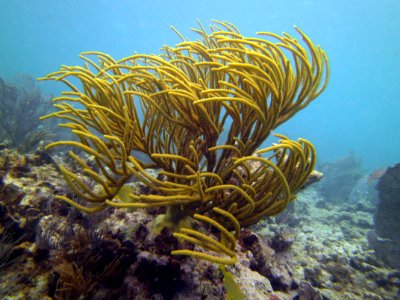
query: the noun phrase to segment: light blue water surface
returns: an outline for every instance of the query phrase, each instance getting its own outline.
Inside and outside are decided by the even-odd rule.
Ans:
[[[61,64],[70,65],[82,64],[78,56],[80,52],[94,50],[106,52],[117,59],[136,53],[158,54],[161,46],[165,44],[174,45],[180,40],[168,27],[173,25],[181,31],[185,37],[197,38],[188,28],[197,26],[196,17],[205,25],[210,24],[210,19],[227,20],[238,26],[243,35],[252,36],[258,31],[286,32],[296,35],[293,25],[297,25],[316,43],[325,49],[329,57],[331,68],[331,79],[328,89],[314,102],[277,130],[294,138],[303,137],[312,141],[318,149],[319,161],[332,161],[353,151],[361,159],[365,169],[370,170],[400,162],[400,33],[400,0],[379,1],[363,0],[314,0],[304,1],[298,0],[216,1],[185,1],[89,0],[52,1],[48,0],[24,1],[0,0],[0,77],[9,80],[21,73],[39,77],[59,69]],[[44,92],[57,94],[66,87],[55,83],[38,83]]]

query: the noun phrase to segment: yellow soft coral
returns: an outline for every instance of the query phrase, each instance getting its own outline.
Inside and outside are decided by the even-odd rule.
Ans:
[[[175,250],[172,254],[193,256],[224,264],[236,262],[235,245],[241,226],[253,224],[263,217],[276,214],[283,210],[294,197],[294,193],[303,185],[314,168],[315,151],[311,143],[303,139],[293,141],[284,136],[279,136],[279,142],[268,148],[257,150],[273,130],[315,99],[326,88],[329,73],[327,58],[323,50],[313,44],[307,36],[296,28],[304,42],[305,47],[287,33],[280,36],[262,31],[259,38],[243,37],[235,26],[227,22],[214,21],[209,35],[200,23],[200,29],[194,29],[202,39],[198,41],[183,40],[175,47],[165,46],[161,55],[134,55],[118,61],[104,53],[94,52],[83,53],[84,66],[63,66],[60,71],[50,74],[42,79],[62,81],[72,90],[53,100],[58,111],[42,118],[56,117],[66,121],[61,126],[70,128],[80,141],[62,141],[51,144],[46,148],[63,145],[74,147],[92,156],[96,166],[90,166],[71,150],[70,155],[80,166],[84,175],[89,177],[102,188],[94,191],[76,174],[62,166],[60,168],[71,190],[88,204],[84,206],[64,196],[56,197],[86,212],[97,212],[109,206],[120,208],[147,208],[157,206],[167,206],[169,219],[177,221],[189,215],[219,230],[221,239],[217,240],[195,229],[183,228],[175,236],[208,250],[208,253],[199,250]],[[116,196],[125,183],[133,176],[153,190],[154,194],[142,195],[130,194],[131,202],[120,202]],[[147,172],[147,168],[160,168],[163,179],[153,177]],[[146,154],[153,163],[145,163],[136,153]]]

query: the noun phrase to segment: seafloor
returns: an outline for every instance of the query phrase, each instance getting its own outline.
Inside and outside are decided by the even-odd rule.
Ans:
[[[188,257],[171,257],[170,251],[179,247],[178,242],[167,228],[156,234],[152,231],[152,225],[157,215],[163,212],[159,209],[145,210],[110,209],[95,215],[86,215],[53,198],[55,194],[70,194],[56,166],[62,159],[38,152],[30,155],[21,155],[13,150],[1,149],[0,157],[0,299],[226,299],[226,289],[220,269],[214,264]],[[247,299],[399,299],[400,271],[385,267],[368,245],[367,234],[373,225],[374,204],[360,196],[352,202],[330,203],[311,185],[301,192],[292,206],[284,213],[276,218],[269,218],[250,228],[243,229],[237,248],[239,262],[229,269]],[[134,188],[143,189],[138,183],[132,182]]]

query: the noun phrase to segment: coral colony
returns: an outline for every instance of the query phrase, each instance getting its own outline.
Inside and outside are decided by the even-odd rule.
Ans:
[[[267,32],[260,32],[258,37],[243,37],[235,26],[227,22],[215,21],[210,34],[200,25],[200,29],[193,29],[202,39],[197,41],[189,41],[176,31],[183,41],[173,47],[165,46],[161,55],[137,54],[117,61],[105,53],[89,52],[80,54],[85,66],[66,66],[42,79],[60,81],[71,89],[53,100],[58,111],[41,118],[59,118],[65,121],[61,126],[71,129],[77,140],[54,142],[46,147],[67,146],[94,157],[90,164],[73,151],[68,153],[81,170],[80,174],[60,164],[60,169],[75,198],[59,195],[58,198],[87,213],[99,212],[108,207],[137,209],[160,207],[167,207],[166,213],[158,219],[162,225],[169,226],[177,239],[198,247],[172,250],[172,255],[189,255],[221,264],[233,264],[237,261],[235,247],[241,227],[253,224],[265,216],[271,216],[283,211],[309,177],[315,165],[315,150],[311,143],[303,139],[294,141],[282,135],[276,135],[279,139],[275,145],[262,149],[258,149],[275,128],[286,121],[320,95],[326,87],[329,75],[328,61],[325,52],[296,27],[303,44],[288,34],[281,36]],[[149,188],[151,192],[144,194],[134,190],[123,197],[118,197],[125,185],[134,178]],[[216,238],[186,220],[191,217],[208,225],[219,233]],[[159,177],[153,176],[149,169],[160,168]],[[97,184],[94,189],[82,176]]]

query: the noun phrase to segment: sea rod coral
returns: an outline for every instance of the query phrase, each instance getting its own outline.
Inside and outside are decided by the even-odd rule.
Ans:
[[[64,196],[58,198],[87,213],[98,212],[108,207],[135,208],[168,207],[164,222],[176,224],[174,236],[197,246],[192,250],[174,250],[172,254],[199,257],[216,263],[231,264],[236,262],[235,247],[241,226],[251,225],[263,217],[276,214],[284,209],[307,179],[314,168],[315,152],[313,145],[304,139],[293,141],[279,134],[277,144],[257,150],[275,128],[286,121],[320,95],[327,85],[329,74],[328,62],[325,52],[296,27],[305,45],[286,33],[281,36],[267,32],[259,32],[260,37],[244,37],[234,25],[227,22],[214,21],[209,33],[202,27],[193,30],[200,35],[201,40],[189,41],[175,30],[182,40],[176,47],[164,46],[160,55],[136,54],[118,61],[106,54],[98,52],[88,52],[80,54],[85,66],[66,66],[42,79],[61,81],[71,89],[53,100],[58,111],[42,118],[56,117],[65,121],[61,126],[71,129],[79,141],[61,141],[52,143],[46,147],[68,146],[84,152],[93,157],[95,163],[89,164],[71,150],[68,155],[81,167],[82,173],[98,184],[97,190],[88,186],[81,176],[64,166],[60,167],[67,184],[80,200],[76,201]],[[130,193],[130,201],[121,202],[116,196],[124,185],[134,177],[151,189],[151,194]],[[219,238],[214,238],[203,231],[178,225],[189,216],[218,230]],[[147,171],[151,168],[161,169],[160,176],[154,177]],[[151,163],[142,160],[143,154],[151,158]]]

